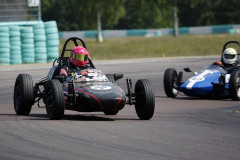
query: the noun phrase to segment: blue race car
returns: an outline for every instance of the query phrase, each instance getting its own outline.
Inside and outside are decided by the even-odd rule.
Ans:
[[[187,80],[188,81],[182,82],[183,71],[177,73],[176,69],[172,68],[168,68],[165,72],[164,77],[164,88],[165,92],[168,97],[176,97],[180,91],[186,95],[194,97],[215,98],[230,98],[233,100],[240,100],[240,66],[237,65],[229,70],[222,66],[212,64],[205,67],[198,73],[192,71],[188,68],[184,68],[184,71],[188,72],[192,72],[194,75]],[[224,45],[223,50],[224,51],[228,45],[233,43],[239,46],[240,43],[236,41],[229,41]],[[239,61],[239,56],[238,59]]]

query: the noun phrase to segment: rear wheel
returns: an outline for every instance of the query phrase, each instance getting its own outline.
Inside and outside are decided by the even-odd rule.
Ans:
[[[172,68],[168,68],[165,72],[164,77],[164,88],[165,92],[168,97],[175,97],[177,96],[179,91],[178,90],[178,76],[176,70]]]
[[[240,99],[240,71],[233,71],[231,74],[231,76],[229,82],[229,93],[232,100],[235,100],[239,101]]]
[[[54,79],[49,81],[48,81],[45,86],[45,99],[44,101],[46,106],[46,110],[49,118],[52,119],[62,119],[64,115],[64,96],[61,83],[58,80]]]
[[[13,98],[14,102],[14,106],[15,112],[19,115],[29,115],[30,112],[34,101],[33,94],[33,83],[32,78],[30,75],[26,74],[19,74],[16,80],[14,88],[14,94]]]
[[[154,91],[152,86],[149,80],[145,79],[141,79],[136,82],[134,92],[135,90],[136,98],[135,109],[138,116],[141,120],[147,120],[151,119],[154,113],[155,107],[155,100]]]

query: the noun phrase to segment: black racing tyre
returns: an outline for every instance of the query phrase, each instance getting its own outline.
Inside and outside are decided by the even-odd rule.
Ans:
[[[54,79],[49,81],[48,81],[45,86],[45,92],[44,101],[46,108],[47,113],[49,118],[53,120],[62,119],[64,115],[64,110],[65,106],[64,101],[64,96],[61,83],[60,84],[59,80]]]
[[[149,80],[145,79],[141,79],[136,82],[134,90],[136,96],[135,99],[136,103],[135,104],[135,109],[138,116],[141,120],[147,120],[151,119],[154,113],[155,107],[155,98],[154,91],[152,85]]]
[[[168,97],[175,97],[177,96],[179,91],[178,91],[177,87],[178,89],[178,76],[176,70],[172,68],[169,68],[165,71],[164,76],[164,88],[165,92]]]
[[[233,100],[239,101],[240,99],[240,71],[233,71],[231,74],[229,82],[229,90],[230,98]]]
[[[118,85],[117,81],[114,80],[114,75],[112,74],[106,74],[105,76],[107,77],[109,81],[113,83]]]
[[[118,111],[104,111],[104,114],[107,115],[117,115]]]
[[[14,108],[17,115],[29,115],[30,112],[33,104],[34,103],[33,82],[32,78],[30,75],[26,74],[19,74],[15,82],[14,90],[14,94],[13,98],[14,102]]]

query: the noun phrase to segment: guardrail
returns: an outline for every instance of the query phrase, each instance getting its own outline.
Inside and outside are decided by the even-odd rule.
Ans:
[[[160,36],[173,35],[173,30],[172,28],[169,28],[165,29],[140,29],[120,30],[104,30],[102,31],[103,37],[120,37],[139,36],[148,36],[146,37]],[[178,31],[179,35],[190,34],[212,34],[229,33],[231,34],[240,33],[240,25],[238,24],[233,24],[229,25],[222,25],[210,26],[190,27],[180,27]],[[96,38],[97,36],[97,31],[95,30],[87,30],[85,31],[67,31],[59,32],[60,39],[61,38],[68,38],[73,36],[77,36],[83,38]]]

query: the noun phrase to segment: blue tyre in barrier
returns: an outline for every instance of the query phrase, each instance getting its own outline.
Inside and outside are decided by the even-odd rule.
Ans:
[[[21,54],[19,55],[11,55],[10,58],[10,64],[22,64],[22,59]]]
[[[3,42],[1,43],[0,44],[0,48],[9,48],[10,47],[10,43],[8,42]]]
[[[9,32],[0,32],[0,37],[9,37]]]
[[[59,50],[59,47],[58,46],[55,46],[51,47],[47,47],[47,52],[57,52],[58,54]]]
[[[35,54],[44,53],[46,54],[47,53],[47,49],[43,47],[41,48],[35,48]]]
[[[57,52],[48,52],[47,55],[47,57],[52,59],[53,57],[54,59],[59,57],[59,53]]]
[[[55,46],[59,46],[59,40],[48,40],[46,41],[47,47]]]
[[[10,48],[0,48],[0,55],[3,54],[9,54],[10,52]]]
[[[22,57],[22,63],[24,64],[35,63],[35,58],[33,57]]]
[[[38,63],[46,63],[47,61],[47,55],[45,54],[35,54],[35,62]]]
[[[9,65],[10,63],[10,59],[8,58],[4,58],[0,57],[0,65]]]
[[[21,42],[23,44],[29,44],[35,46],[33,45],[34,43],[34,39],[22,39]]]
[[[43,29],[37,29],[35,30],[34,28],[33,32],[35,36],[38,35],[45,35],[45,30]]]
[[[58,33],[54,33],[52,34],[47,34],[46,36],[47,40],[59,40],[59,36]]]
[[[44,23],[39,23],[35,24],[32,26],[34,30],[35,29],[44,29],[45,26]]]
[[[21,48],[24,49],[29,49],[34,48],[34,44],[21,44]]]
[[[0,43],[9,43],[10,41],[9,37],[0,37]]]
[[[41,47],[39,48],[43,47],[46,48],[46,42],[44,41],[36,41],[34,44],[35,48]]]
[[[21,37],[19,36],[13,36],[15,37],[10,37],[10,41],[17,41],[21,42]]]
[[[35,35],[34,38],[35,41],[46,41],[46,36],[44,35]]]
[[[57,26],[57,25],[56,21],[46,21],[48,22],[44,22],[45,29],[46,28],[56,28]]]
[[[30,39],[34,38],[34,34],[32,33],[21,33],[21,38],[24,39]]]
[[[20,31],[10,31],[9,33],[10,37],[12,37],[19,36],[20,38],[21,33],[20,35]]]
[[[18,26],[10,26],[9,29],[10,33],[12,31],[16,31],[20,32],[20,27]]]
[[[27,33],[33,33],[33,28],[31,27],[25,27],[20,29],[21,33],[24,33],[22,34]]]
[[[49,34],[58,33],[58,28],[46,28],[45,30],[46,34]]]
[[[13,46],[21,46],[21,41],[10,41],[10,45]]]
[[[0,27],[0,32],[9,32],[9,27]]]
[[[5,54],[0,54],[0,64],[2,65],[6,65],[10,64],[10,54],[8,53],[3,53]]]

